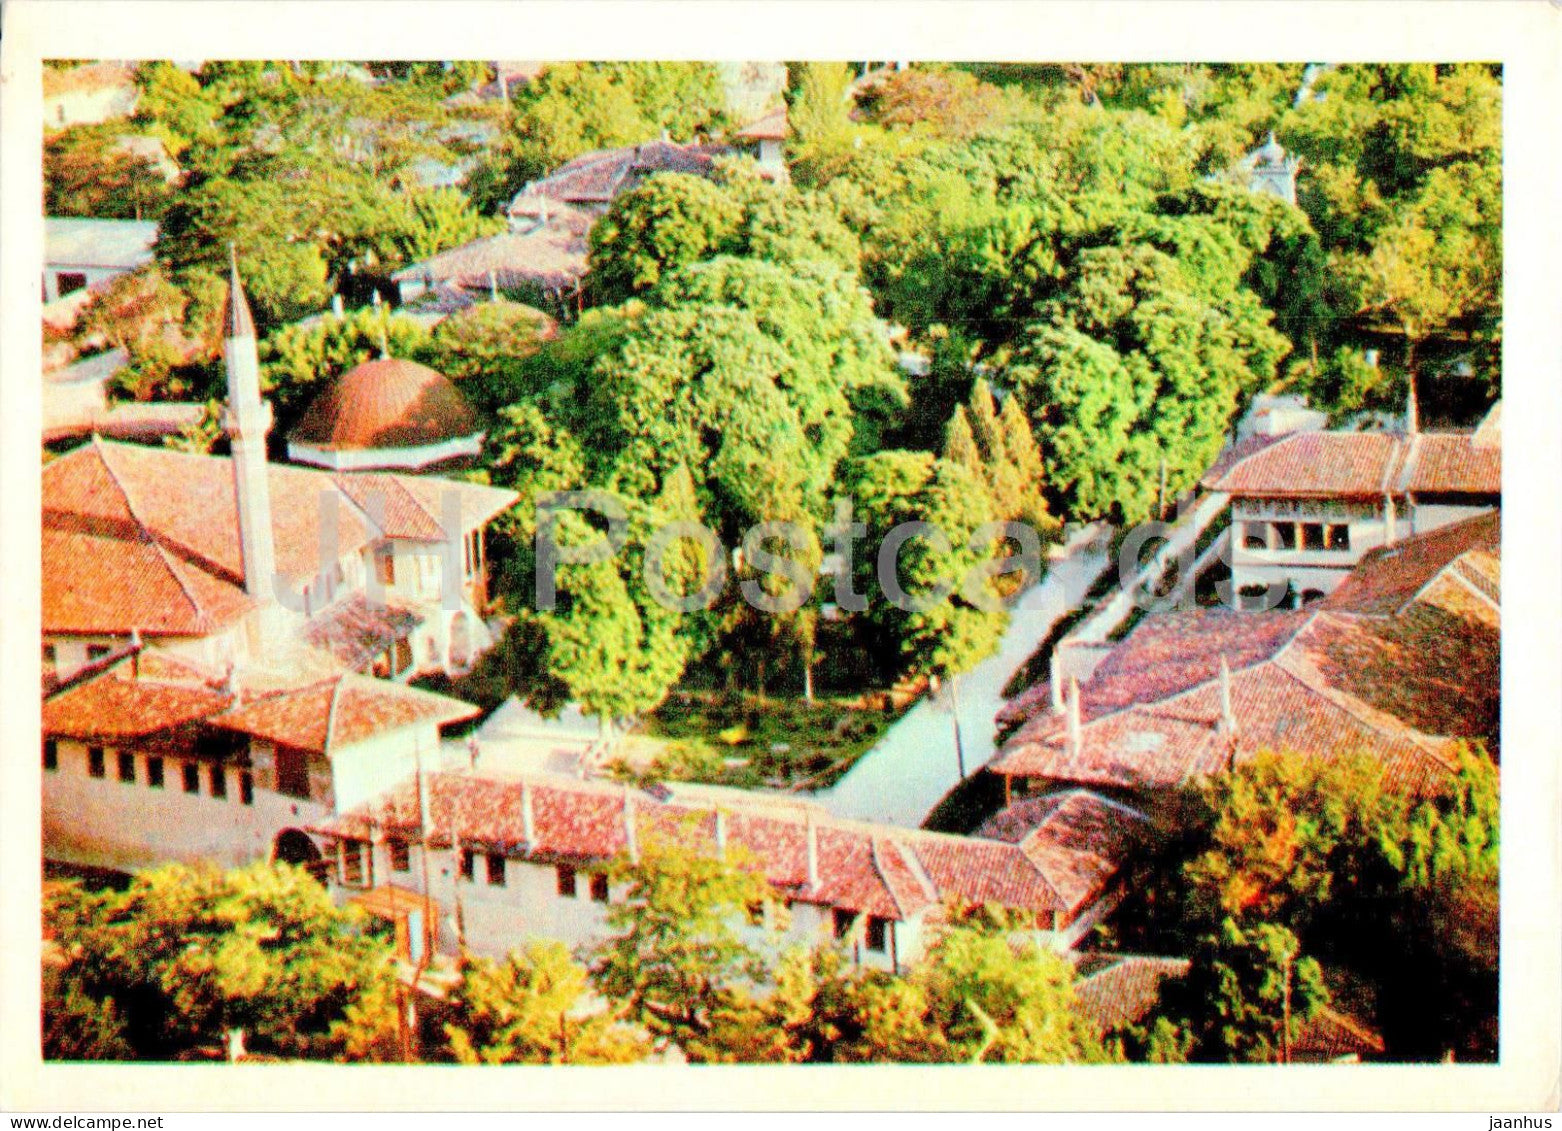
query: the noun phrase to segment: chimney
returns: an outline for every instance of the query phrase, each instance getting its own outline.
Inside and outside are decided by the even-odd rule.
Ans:
[[[490,296],[490,301],[498,302],[499,298],[499,292],[497,282],[497,275],[495,270],[490,268],[488,272],[488,277]]]
[[[246,1058],[244,1029],[240,1028],[233,1028],[226,1031],[226,1043],[227,1059],[229,1063],[235,1063]]]
[[[532,851],[536,843],[535,822],[532,793],[528,782],[523,780],[521,801],[523,828],[523,834],[528,852]]]
[[[719,807],[715,812],[715,839],[718,856],[724,859],[726,855],[727,843],[727,833],[726,814]]]
[[[144,644],[138,627],[132,627],[129,643],[129,650],[132,657],[132,678],[139,679],[139,656]]]
[[[1237,727],[1232,702],[1231,677],[1230,669],[1226,658],[1222,655],[1220,663],[1219,685],[1220,701],[1220,716],[1218,731],[1222,737],[1230,738],[1235,736]]]
[[[1408,436],[1416,436],[1419,431],[1419,413],[1415,379],[1412,373],[1408,378],[1408,384],[1405,431]]]
[[[1384,546],[1394,545],[1397,539],[1397,516],[1395,503],[1391,493],[1386,492],[1384,498],[1385,531],[1384,538]]]
[[[806,815],[807,880],[809,894],[817,893],[820,887],[817,830],[813,811],[810,807]]]
[[[1070,678],[1067,708],[1067,752],[1070,757],[1078,757],[1082,749],[1082,729],[1079,686],[1076,678]]]
[[[333,316],[339,319],[344,318],[344,303],[343,296],[339,293],[332,294],[331,305]]]
[[[267,461],[266,441],[273,422],[271,406],[261,399],[255,326],[238,273],[235,247],[230,244],[230,290],[224,337],[224,351],[228,399],[223,421],[230,443],[246,593],[260,605],[261,640],[274,633],[280,611],[275,592],[275,559]]]
[[[1060,640],[1054,647],[1049,663],[1049,685],[1052,714],[1057,715],[1063,714],[1065,709],[1063,682],[1063,665],[1061,655],[1063,642]]]
[[[387,359],[391,357],[388,345],[388,326],[383,321],[379,328],[380,359]]]
[[[630,860],[637,863],[639,858],[634,811],[634,801],[630,790],[626,787],[624,791],[624,806],[623,810],[626,847]]]

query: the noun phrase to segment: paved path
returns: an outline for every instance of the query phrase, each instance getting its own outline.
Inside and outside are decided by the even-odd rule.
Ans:
[[[951,701],[947,688],[936,698],[924,698],[899,719],[836,785],[812,796],[835,815],[915,827],[959,780]],[[1023,595],[1012,612],[1011,622],[997,653],[960,678],[957,698],[967,774],[983,766],[995,752],[995,717],[1004,702],[1003,688],[1045,639],[1055,622],[1083,600],[1085,593],[1109,564],[1095,527],[1071,538],[1066,555],[1052,561],[1046,578]]]

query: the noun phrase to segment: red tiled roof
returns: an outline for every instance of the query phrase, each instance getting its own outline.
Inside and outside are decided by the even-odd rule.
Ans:
[[[439,253],[400,270],[392,277],[398,281],[428,280],[435,284],[447,284],[486,292],[493,283],[504,289],[535,285],[547,288],[568,288],[577,284],[586,272],[589,248],[587,237],[592,223],[592,217],[558,202],[550,202],[548,219],[534,230],[497,233]]]
[[[1300,432],[1257,446],[1252,452],[1223,462],[1203,478],[1206,489],[1242,495],[1360,497],[1381,495],[1392,485],[1392,474],[1398,465],[1401,437],[1383,433]]]
[[[1119,829],[1073,817],[1036,830],[1023,844],[835,820],[808,804],[766,797],[728,798],[729,804],[692,802],[601,783],[554,779],[502,780],[439,773],[431,778],[429,801],[433,844],[448,847],[454,828],[464,844],[548,860],[603,862],[627,849],[626,807],[632,807],[638,837],[678,824],[706,851],[716,852],[716,813],[721,811],[727,844],[748,850],[777,890],[798,901],[839,907],[892,919],[905,919],[951,899],[968,905],[992,902],[1027,911],[1073,916],[1100,887],[1093,877],[1115,872],[1132,843]],[[319,829],[328,835],[367,837],[372,825],[413,836],[419,821],[415,788],[410,781]],[[811,820],[816,838],[819,887],[809,888],[807,831]],[[527,843],[524,795],[530,794],[534,836]],[[1043,867],[1057,871],[1064,894],[1044,874]],[[1131,824],[1144,818],[1116,806]]]
[[[1500,600],[1500,561],[1501,513],[1493,512],[1439,528],[1367,553],[1337,589],[1324,600],[1323,606],[1343,612],[1384,615],[1397,613],[1445,572],[1450,571],[1494,601]]]
[[[620,193],[633,187],[638,180],[658,173],[675,172],[706,176],[712,172],[715,158],[726,151],[720,146],[684,145],[658,139],[640,145],[592,151],[571,160],[546,177],[526,184],[512,203],[510,211],[516,212],[515,204],[531,197],[543,197],[568,203],[599,204],[610,202]]]
[[[771,110],[761,117],[737,132],[736,137],[753,140],[784,140],[789,134],[786,106],[782,106]]]
[[[69,68],[44,67],[42,77],[42,84],[45,97],[78,91],[88,91],[119,87],[134,89],[135,85],[133,68],[127,63],[115,61],[102,61]]]
[[[1104,1033],[1143,1021],[1159,1003],[1162,983],[1168,978],[1180,978],[1186,975],[1190,965],[1189,959],[1132,955],[1081,954],[1078,966],[1080,977],[1074,986],[1079,1006],[1098,1031]]]
[[[401,358],[383,358],[362,363],[339,377],[314,398],[290,434],[288,439],[331,450],[354,450],[427,446],[474,435],[480,431],[475,413],[452,383],[432,368]]]
[[[1123,858],[1142,843],[1149,829],[1144,814],[1094,793],[1078,789],[1020,801],[989,818],[974,835],[1019,845],[1068,905],[1079,907],[1101,892],[1119,869]]]
[[[42,472],[43,630],[46,634],[127,634],[133,627],[148,635],[206,635],[235,620],[253,606],[243,587],[242,554],[230,459],[94,440],[47,464]],[[351,499],[387,483],[388,536],[418,539],[431,537],[450,493],[467,532],[515,502],[515,493],[454,480],[396,475],[339,475],[282,465],[268,467],[277,570],[283,576],[300,582],[317,574],[326,498],[347,498],[336,510],[337,545],[342,555],[364,549],[373,535]]]
[[[269,694],[247,702],[209,720],[213,725],[303,750],[322,753],[416,723],[431,722],[442,725],[475,717],[480,709],[448,697],[350,673],[291,690]]]
[[[110,741],[143,738],[198,722],[230,705],[231,697],[203,681],[193,670],[161,657],[154,651],[144,651],[136,656],[126,655],[97,670],[65,682],[42,703],[42,730],[45,735]]]
[[[311,646],[324,649],[352,670],[362,671],[377,657],[399,640],[405,639],[424,618],[411,609],[389,601],[382,604],[371,604],[363,594],[355,594],[313,618],[304,629],[304,641]]]
[[[1455,493],[1496,495],[1501,493],[1501,447],[1477,444],[1475,434],[1442,433],[1422,433],[1412,439],[1405,457],[1405,465],[1399,476],[1399,490],[1414,493]]]
[[[1366,559],[1358,575],[1312,611],[1243,614],[1219,609],[1147,618],[1080,689],[1081,742],[1071,751],[1065,715],[1035,714],[1004,746],[990,766],[1001,774],[1131,788],[1166,787],[1222,770],[1267,749],[1320,757],[1367,753],[1383,762],[1390,785],[1412,792],[1432,787],[1451,766],[1447,746],[1457,738],[1483,739],[1495,750],[1499,702],[1500,622],[1495,609],[1464,576],[1463,566],[1479,581],[1497,554],[1495,519],[1482,518],[1412,539]],[[1234,737],[1221,730],[1219,670],[1222,657],[1230,667]]]

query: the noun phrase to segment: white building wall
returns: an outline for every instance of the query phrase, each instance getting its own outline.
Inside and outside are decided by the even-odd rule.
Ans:
[[[42,771],[44,857],[68,863],[128,871],[172,860],[191,863],[208,859],[226,869],[269,858],[277,832],[327,818],[325,807],[255,787],[250,805],[243,803],[239,768],[219,766],[225,776],[226,797],[211,796],[208,759],[199,762],[198,793],[184,792],[183,766],[194,759],[163,755],[163,786],[159,789],[149,785],[147,752],[133,751],[136,780],[131,784],[117,779],[117,747],[104,747],[105,773],[100,779],[89,776],[89,743],[61,739],[57,744],[58,769]]]
[[[379,734],[370,740],[334,748],[329,752],[336,812],[342,813],[372,799],[413,775],[420,763],[426,773],[439,768],[440,743],[437,725],[430,723],[422,723]]]

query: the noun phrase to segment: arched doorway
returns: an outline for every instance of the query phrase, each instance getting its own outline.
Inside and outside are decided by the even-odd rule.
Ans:
[[[319,881],[324,882],[328,866],[316,844],[308,835],[296,829],[286,829],[278,834],[273,845],[272,862],[297,866],[305,869]]]

